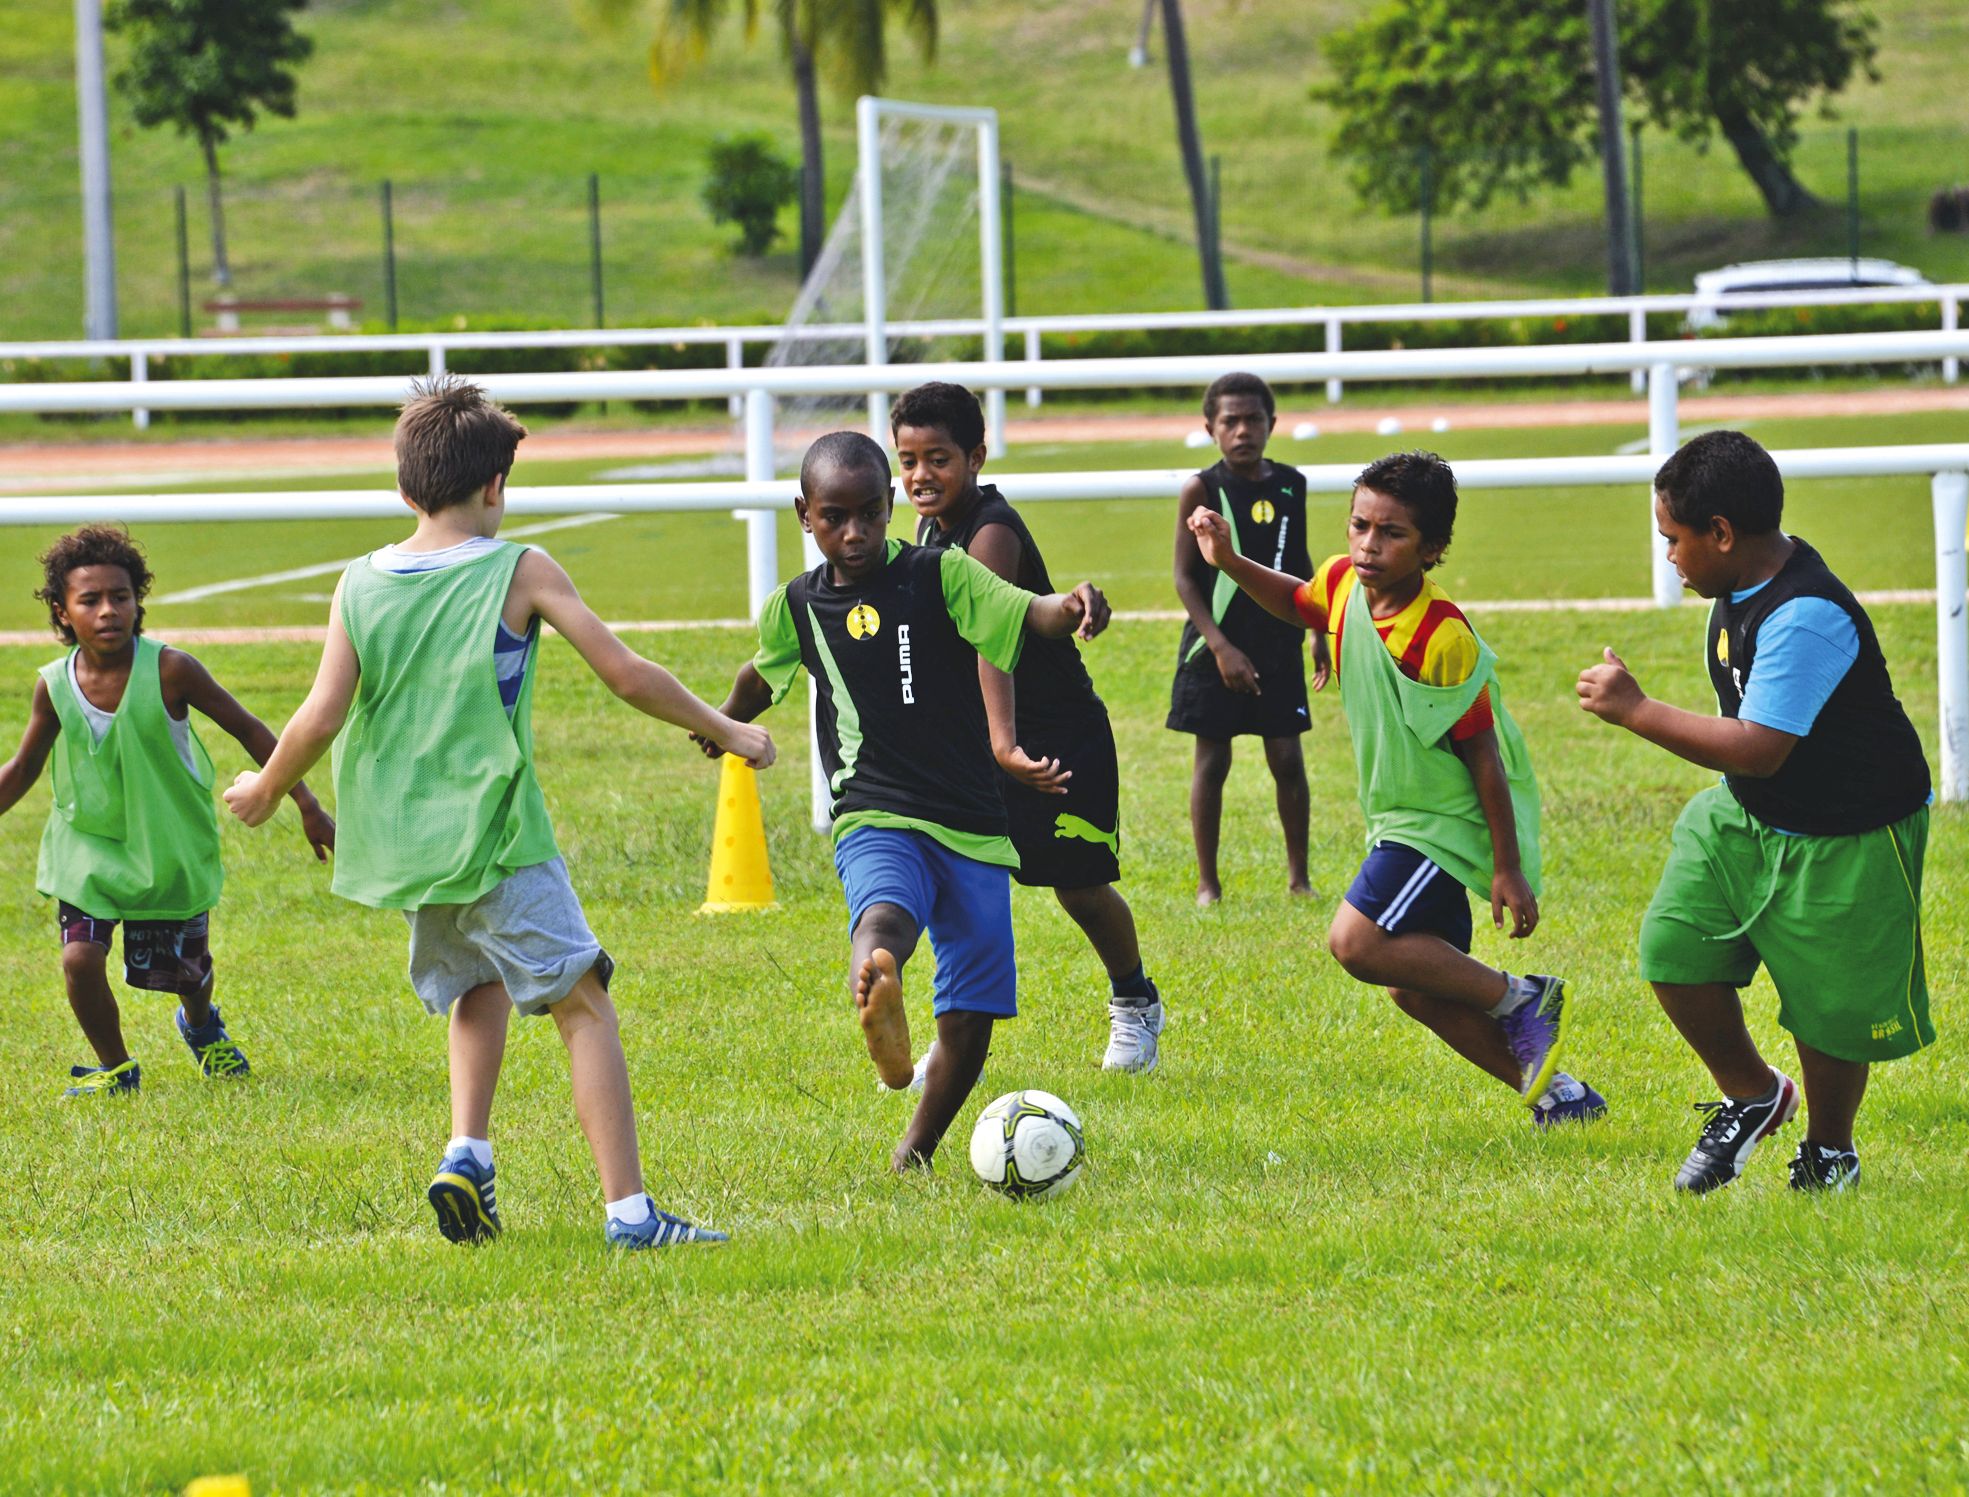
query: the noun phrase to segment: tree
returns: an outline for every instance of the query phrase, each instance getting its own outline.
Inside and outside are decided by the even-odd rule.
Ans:
[[[128,33],[132,47],[127,65],[116,75],[115,84],[131,101],[137,123],[147,128],[167,123],[197,140],[206,165],[212,228],[215,282],[230,286],[217,148],[230,138],[233,128],[252,130],[260,110],[285,118],[294,117],[297,84],[292,68],[312,54],[313,41],[294,30],[289,13],[304,9],[308,0],[113,0],[105,19],[111,30]]]
[[[1431,153],[1435,205],[1481,207],[1500,193],[1522,198],[1539,185],[1561,185],[1594,154],[1595,74],[1587,9],[1576,0],[1391,0],[1360,23],[1330,35],[1324,47],[1336,79],[1312,92],[1341,116],[1333,149],[1349,162],[1356,191],[1396,212],[1419,205],[1421,150]],[[1624,81],[1652,124],[1701,145],[1720,130],[1775,217],[1794,214],[1816,203],[1790,169],[1800,112],[1813,105],[1829,116],[1831,99],[1858,74],[1875,78],[1876,22],[1854,0],[1616,0]]]
[[[736,11],[748,42],[755,37],[762,19],[770,19],[795,82],[802,148],[800,191],[800,254],[803,275],[811,271],[825,236],[823,154],[817,80],[823,72],[839,91],[850,96],[876,92],[887,75],[887,24],[893,17],[914,38],[925,61],[934,59],[939,27],[937,0],[658,0],[657,28],[650,52],[650,77],[659,86],[702,58],[716,33]],[[603,14],[629,9],[634,0],[602,0]]]
[[[739,253],[755,257],[764,255],[778,236],[777,216],[780,207],[796,195],[798,173],[773,147],[770,138],[760,134],[715,141],[709,152],[710,171],[701,196],[715,223],[735,223],[740,230]]]

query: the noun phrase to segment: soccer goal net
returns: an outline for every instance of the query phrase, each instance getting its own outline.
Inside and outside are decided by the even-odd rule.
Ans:
[[[1004,296],[997,116],[995,110],[939,107],[864,96],[857,106],[858,165],[853,184],[766,364],[776,368],[988,359],[1002,357]],[[887,446],[887,396],[871,392],[864,403],[849,395],[783,398],[775,424],[782,465],[817,431],[866,422],[871,435]],[[995,453],[1003,449],[1004,392],[987,394],[988,439]]]

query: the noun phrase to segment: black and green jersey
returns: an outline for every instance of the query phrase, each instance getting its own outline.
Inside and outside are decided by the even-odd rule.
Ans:
[[[1241,478],[1223,460],[1196,475],[1204,484],[1209,504],[1229,521],[1234,549],[1244,557],[1303,580],[1311,578],[1313,569],[1308,550],[1306,510],[1307,483],[1303,473],[1287,464],[1266,460],[1264,476],[1254,479]],[[1249,654],[1299,648],[1305,632],[1297,625],[1275,618],[1220,572],[1211,575],[1211,569],[1199,562],[1198,579],[1212,589],[1213,618],[1230,642]],[[1193,624],[1186,624],[1179,657],[1186,662],[1203,648],[1202,637]]]
[[[804,664],[818,685],[816,728],[837,840],[858,827],[875,825],[919,830],[966,857],[1015,868],[977,674],[977,656],[1010,673],[1017,668],[1032,594],[1005,581],[959,550],[925,550],[890,539],[885,566],[872,577],[845,589],[832,584],[826,563],[775,592],[761,609],[755,667],[779,702]]]

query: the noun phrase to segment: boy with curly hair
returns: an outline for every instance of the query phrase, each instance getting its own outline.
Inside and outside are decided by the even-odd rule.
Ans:
[[[126,984],[177,996],[176,1028],[207,1078],[242,1078],[250,1069],[214,1004],[208,920],[223,887],[211,762],[191,725],[193,707],[232,736],[256,762],[264,764],[276,745],[273,732],[226,691],[195,657],[145,636],[143,602],[153,578],[141,548],[120,528],[93,524],[64,536],[40,558],[51,625],[71,649],[38,672],[24,739],[0,771],[0,814],[18,802],[53,757],[53,802],[40,847],[36,888],[56,900],[68,1001],[99,1064],[72,1066],[68,1098],[137,1092],[142,1072],[125,1045],[118,1006],[106,972],[111,937],[121,922]],[[334,847],[335,826],[305,784],[291,787],[305,835],[320,860]]]

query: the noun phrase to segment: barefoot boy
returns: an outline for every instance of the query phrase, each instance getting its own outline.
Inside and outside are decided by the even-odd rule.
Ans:
[[[739,671],[723,711],[745,723],[785,696],[803,664],[818,684],[817,737],[833,800],[835,859],[851,914],[850,986],[871,1057],[890,1088],[910,1086],[913,1067],[900,976],[922,932],[929,934],[938,962],[932,1007],[938,1022],[921,1098],[891,1162],[899,1170],[928,1163],[982,1070],[995,1020],[1017,1014],[1008,869],[1018,866],[997,785],[976,663],[981,656],[1008,673],[1017,667],[1026,630],[1050,638],[1096,635],[1107,624],[1107,603],[1088,582],[1068,594],[1037,596],[1002,579],[960,551],[919,549],[887,538],[894,493],[883,450],[864,434],[842,431],[820,437],[805,454],[796,508],[825,561],[772,594],[760,612],[758,653]]]
[[[1101,958],[1111,983],[1110,1034],[1103,1069],[1146,1073],[1156,1066],[1164,1011],[1155,985],[1145,974],[1132,912],[1119,891],[1119,772],[1109,716],[1070,638],[1028,640],[1012,675],[980,657],[978,668],[1002,799],[1019,864],[1013,876],[1022,886],[1050,888]],[[918,545],[961,550],[1003,578],[1037,595],[1054,591],[1043,558],[1021,517],[994,487],[977,482],[986,454],[984,417],[976,396],[960,385],[930,382],[903,395],[890,414],[902,483],[919,517]]]
[[[1370,851],[1331,924],[1328,947],[1346,971],[1363,982],[1386,987],[1396,1004],[1476,1066],[1518,1090],[1540,1124],[1597,1117],[1606,1107],[1597,1092],[1555,1070],[1564,1021],[1564,983],[1555,977],[1513,976],[1473,960],[1468,889],[1489,902],[1496,926],[1511,916],[1510,937],[1527,938],[1538,924],[1539,801],[1529,757],[1497,687],[1494,656],[1428,575],[1451,542],[1457,497],[1453,472],[1435,453],[1413,452],[1383,457],[1360,473],[1350,502],[1349,553],[1328,559],[1306,583],[1239,554],[1224,516],[1199,508],[1189,521],[1203,556],[1275,617],[1329,635],[1356,759]]]
[[[243,774],[225,794],[229,807],[250,826],[262,823],[283,791],[333,743],[341,837],[333,889],[358,904],[403,910],[410,932],[410,982],[429,1013],[450,1015],[452,1138],[428,1193],[446,1239],[476,1243],[500,1232],[488,1124],[511,1012],[551,1014],[568,1051],[576,1110],[604,1187],[607,1242],[638,1249],[725,1238],[655,1209],[643,1187],[626,1063],[608,987],[615,964],[590,931],[560,855],[535,771],[530,716],[540,622],[551,624],[616,695],[647,714],[718,742],[763,768],[774,756],[768,735],[720,715],[613,636],[546,553],[494,539],[505,513],[505,483],[525,428],[473,385],[445,376],[416,386],[395,430],[399,488],[418,520],[413,536],[352,563],[337,586],[318,678],[261,774]]]
[[[63,537],[40,558],[51,624],[72,649],[40,670],[21,747],[0,770],[0,813],[15,805],[54,755],[53,802],[40,847],[37,888],[57,900],[63,971],[71,1007],[99,1064],[72,1067],[69,1098],[136,1092],[141,1068],[127,1051],[106,969],[111,936],[121,921],[126,984],[178,997],[175,1026],[206,1077],[242,1078],[250,1069],[214,1004],[208,918],[223,884],[211,762],[191,726],[193,707],[237,740],[255,762],[264,763],[275,746],[272,732],[222,688],[196,658],[143,635],[144,600],[153,579],[141,549],[119,528],[92,524]],[[298,780],[291,788],[304,833],[320,859],[334,846],[335,825]]]
[[[1852,1130],[1873,1061],[1901,1057],[1932,1043],[1920,923],[1921,880],[1931,783],[1920,740],[1897,699],[1869,616],[1811,546],[1782,532],[1783,480],[1768,453],[1740,431],[1699,434],[1664,463],[1654,479],[1656,521],[1686,588],[1713,600],[1704,653],[1720,715],[1710,718],[1648,698],[1614,651],[1580,675],[1582,708],[1725,778],[1694,796],[1675,824],[1667,863],[1640,930],[1641,974],[1722,1092],[1674,1183],[1679,1190],[1704,1193],[1734,1181],[1756,1146],[1796,1113],[1798,1087],[1763,1059],[1745,1024],[1739,992],[1764,964],[1780,996],[1779,1021],[1796,1042],[1808,1111],[1807,1133],[1789,1167],[1794,1190],[1844,1190],[1860,1177]]]
[[[1313,895],[1307,872],[1309,794],[1299,737],[1309,728],[1302,628],[1270,617],[1223,576],[1212,580],[1188,523],[1200,509],[1224,517],[1228,543],[1237,554],[1301,580],[1309,575],[1304,477],[1294,468],[1265,458],[1265,447],[1276,422],[1274,395],[1265,381],[1253,374],[1232,373],[1215,380],[1203,399],[1205,426],[1223,455],[1218,463],[1188,479],[1180,492],[1175,546],[1174,583],[1188,617],[1180,642],[1167,728],[1196,736],[1190,808],[1198,866],[1197,903],[1209,906],[1221,898],[1218,852],[1223,786],[1231,766],[1233,737],[1254,734],[1262,738],[1287,851],[1289,888],[1293,894]],[[1323,636],[1315,636],[1315,691],[1324,686],[1329,671]]]

